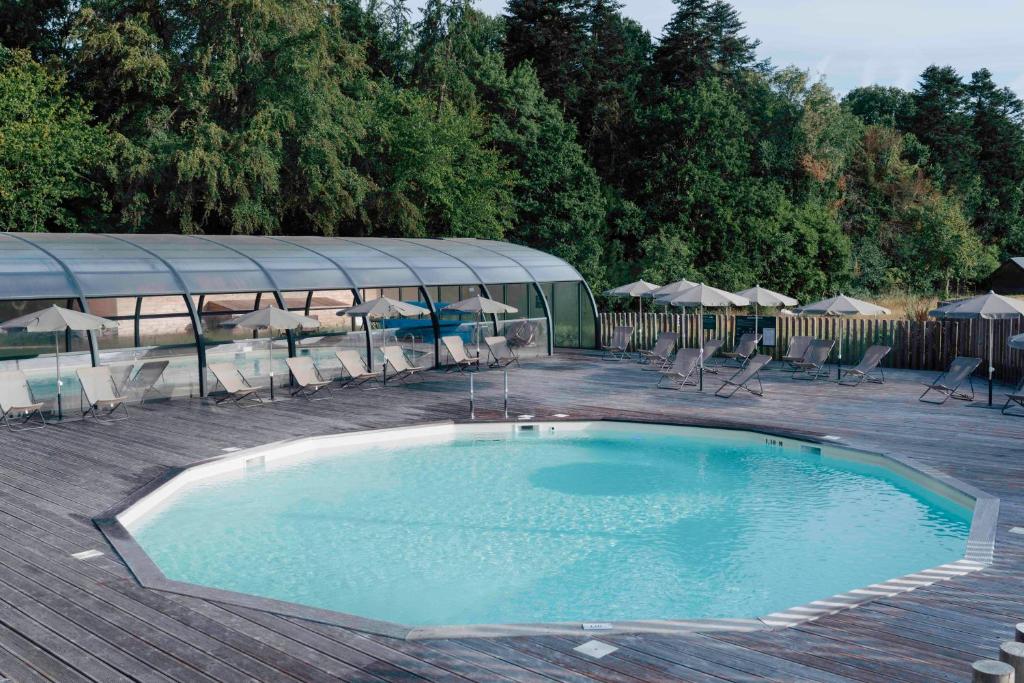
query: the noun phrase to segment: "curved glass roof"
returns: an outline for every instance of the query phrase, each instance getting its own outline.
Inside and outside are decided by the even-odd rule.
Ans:
[[[0,233],[0,299],[24,299],[230,293],[261,291],[300,291],[404,286],[582,281],[580,274],[564,260],[537,250],[504,242],[473,239],[418,239],[296,236],[216,236],[140,234]]]

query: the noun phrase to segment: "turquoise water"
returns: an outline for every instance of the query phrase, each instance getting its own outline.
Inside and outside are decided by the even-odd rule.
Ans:
[[[187,488],[132,530],[137,539],[169,578],[414,625],[758,616],[957,559],[964,554],[970,511],[877,467],[830,459],[796,449],[769,447],[741,438],[691,430],[675,435],[602,430],[496,440],[467,436],[445,443],[379,447],[297,461],[288,467],[212,480]]]

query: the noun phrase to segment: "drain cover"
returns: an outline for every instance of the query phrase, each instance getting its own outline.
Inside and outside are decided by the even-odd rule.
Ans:
[[[599,659],[617,650],[618,648],[609,644],[595,640],[591,640],[583,644],[574,648],[575,651],[593,658]]]

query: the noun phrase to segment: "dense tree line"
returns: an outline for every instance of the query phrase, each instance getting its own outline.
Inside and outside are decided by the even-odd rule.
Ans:
[[[572,262],[598,287],[642,276],[659,282],[686,276],[734,289],[758,283],[806,297],[843,290],[944,292],[972,284],[990,272],[998,258],[1024,252],[1024,103],[983,69],[966,79],[949,67],[928,67],[914,92],[876,86],[854,90],[842,99],[803,72],[760,61],[736,11],[724,0],[677,0],[676,13],[656,41],[612,0],[509,0],[503,17],[484,16],[467,0],[430,0],[416,17],[402,0],[22,0],[0,6],[0,227],[10,230],[150,231],[485,237],[507,239],[551,250]]]

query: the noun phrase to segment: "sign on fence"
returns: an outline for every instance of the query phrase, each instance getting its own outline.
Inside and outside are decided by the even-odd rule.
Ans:
[[[738,337],[744,334],[751,333],[758,333],[762,335],[761,346],[770,347],[774,347],[776,343],[776,318],[773,316],[735,316],[735,333]]]
[[[703,329],[706,331],[715,331],[717,328],[717,315],[713,314],[705,314],[703,317]]]

